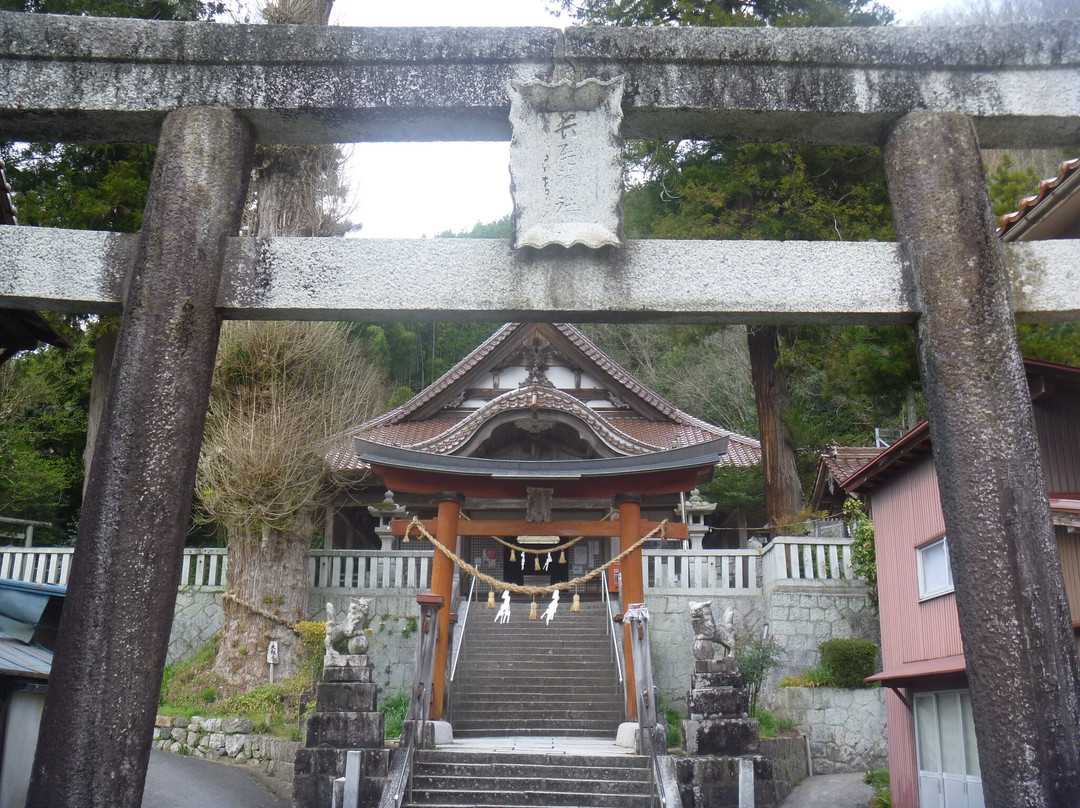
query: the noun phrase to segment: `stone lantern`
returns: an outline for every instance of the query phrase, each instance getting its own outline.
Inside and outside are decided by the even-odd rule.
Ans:
[[[717,505],[704,499],[696,488],[691,491],[690,497],[682,505],[683,518],[687,525],[687,532],[691,550],[699,551],[703,549],[703,540],[709,529],[705,521],[707,516],[715,511]]]
[[[370,514],[379,521],[374,531],[381,541],[380,550],[384,552],[392,551],[394,540],[391,530],[391,523],[393,519],[403,517],[406,512],[406,506],[395,503],[393,491],[387,490],[382,502],[367,507]]]

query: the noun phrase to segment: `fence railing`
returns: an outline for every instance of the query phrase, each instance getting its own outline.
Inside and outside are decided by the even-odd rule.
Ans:
[[[66,585],[73,552],[72,548],[28,548],[9,547],[0,549],[0,578],[23,581],[28,583]]]
[[[642,557],[645,591],[685,594],[752,592],[786,581],[813,581],[832,582],[853,580],[850,540],[781,536],[761,550],[643,550]],[[427,589],[430,583],[432,552],[394,551],[316,550],[310,552],[308,586],[317,590]],[[0,577],[35,583],[66,585],[72,557],[73,548],[37,548],[0,547]],[[222,548],[185,549],[180,588],[224,589],[228,564],[227,551]]]
[[[697,551],[675,550],[645,550],[642,554],[643,572],[645,588],[690,594],[729,590],[742,591],[755,590],[760,587],[760,552],[755,549],[745,550],[709,550]]]
[[[317,589],[427,589],[430,585],[432,552],[319,550],[310,552],[308,586]]]
[[[854,578],[851,562],[851,539],[818,539],[803,537],[778,537],[762,550],[762,566],[764,585],[768,585],[784,580],[822,581],[827,582],[848,581]]]

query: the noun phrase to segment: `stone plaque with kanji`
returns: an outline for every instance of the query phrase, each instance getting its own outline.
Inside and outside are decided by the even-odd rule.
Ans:
[[[589,79],[575,84],[565,81],[552,84],[540,81],[510,82],[512,138],[510,153],[511,189],[514,201],[514,248],[581,245],[594,248],[622,244],[621,200],[623,183],[622,139],[619,133],[622,115],[623,78],[619,77],[608,81]]]

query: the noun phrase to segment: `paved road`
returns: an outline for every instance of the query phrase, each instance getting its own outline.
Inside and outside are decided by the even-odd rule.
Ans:
[[[860,773],[843,773],[845,774],[819,775],[804,779],[781,805],[781,808],[865,808],[873,794],[873,789],[864,782],[864,775]]]
[[[251,771],[239,766],[152,750],[148,769],[142,808],[291,808],[286,786],[277,786],[282,796],[275,795],[261,778]]]

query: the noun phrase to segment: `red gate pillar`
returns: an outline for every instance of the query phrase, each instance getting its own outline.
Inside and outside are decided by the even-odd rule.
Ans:
[[[453,609],[451,598],[455,565],[443,553],[436,550],[432,563],[431,593],[442,596],[447,607],[438,611],[438,632],[434,659],[432,699],[429,718],[437,720],[443,717],[445,679],[450,631],[450,620]],[[458,522],[464,495],[446,491],[436,496],[438,507],[435,537],[438,542],[449,550],[456,552]]]
[[[644,498],[638,494],[624,493],[616,496],[615,502],[619,509],[620,531],[620,553],[624,552],[641,538],[641,505]],[[641,553],[640,548],[623,559],[621,566],[620,604],[624,615],[630,603],[644,603],[644,591]],[[626,715],[628,720],[636,720],[637,714],[636,679],[634,673],[634,664],[629,624],[623,623],[624,642]]]

